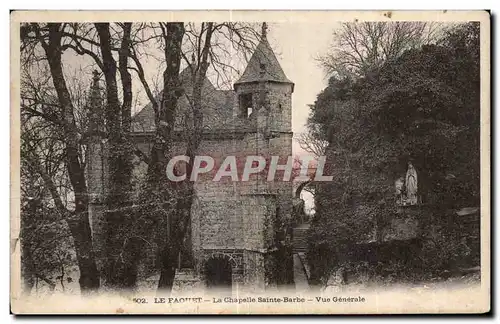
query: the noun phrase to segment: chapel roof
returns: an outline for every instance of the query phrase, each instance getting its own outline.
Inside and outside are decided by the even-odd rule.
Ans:
[[[202,88],[202,92],[203,104],[202,108],[205,113],[205,122],[212,124],[224,124],[232,113],[232,107],[234,99],[234,91],[230,90],[220,90],[215,88],[208,78],[205,78]],[[155,117],[152,104],[150,102],[132,117],[132,131],[138,133],[147,132],[151,132],[155,130]],[[187,91],[192,90],[192,77],[188,67],[180,73],[179,78],[183,87]],[[190,110],[190,104],[185,94],[179,98],[177,111],[177,115],[180,116],[186,111]],[[156,101],[160,104],[163,90],[156,97]],[[217,118],[217,121],[211,121],[210,117]]]

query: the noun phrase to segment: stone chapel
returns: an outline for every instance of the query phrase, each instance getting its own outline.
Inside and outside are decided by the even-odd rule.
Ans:
[[[191,211],[191,230],[189,241],[193,263],[188,270],[179,263],[174,284],[180,287],[185,284],[200,284],[206,287],[221,285],[230,286],[232,290],[248,287],[258,290],[276,286],[276,268],[287,266],[279,263],[276,257],[277,245],[284,244],[288,236],[286,228],[292,213],[293,190],[291,181],[268,181],[266,177],[257,174],[248,181],[234,182],[227,178],[216,183],[210,179],[194,182],[196,195]],[[286,164],[287,158],[292,155],[292,98],[294,83],[287,78],[269,43],[264,25],[261,39],[239,80],[234,83],[232,90],[219,90],[206,78],[201,94],[204,100],[202,141],[196,154],[212,156],[219,165],[226,156],[280,156],[280,164]],[[99,223],[103,208],[106,184],[103,176],[106,171],[105,161],[102,157],[105,149],[100,141],[94,141],[89,150],[90,155],[88,167],[91,224],[94,229]],[[150,152],[155,132],[154,113],[150,103],[133,116],[132,135],[135,145],[146,154]],[[182,134],[183,119],[189,109],[188,90],[186,86],[186,94],[180,98],[178,107],[176,133]],[[179,135],[174,149],[179,156],[185,153],[185,144]],[[179,75],[184,86],[190,83],[190,73],[186,69]]]

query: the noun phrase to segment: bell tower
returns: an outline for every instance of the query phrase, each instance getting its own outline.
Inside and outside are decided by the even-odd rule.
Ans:
[[[269,167],[271,159],[278,157],[278,165],[293,164],[292,151],[292,94],[294,90],[294,83],[287,78],[268,40],[268,24],[262,23],[261,39],[240,79],[234,84],[237,100],[235,115],[245,135],[241,148],[244,156],[256,156],[265,158]],[[255,175],[246,182],[240,182],[239,194],[244,205],[247,202],[256,206],[250,209],[245,219],[253,219],[248,224],[244,223],[245,233],[255,232],[254,225],[259,224],[263,234],[261,240],[250,245],[244,259],[263,264],[265,269],[275,269],[264,272],[262,281],[265,287],[270,286],[291,283],[291,255],[288,250],[293,193],[291,179],[283,180],[284,172],[277,172],[273,178],[269,180],[267,170]],[[266,212],[259,211],[259,208],[265,208]],[[255,255],[253,251],[261,251]]]
[[[273,51],[267,38],[268,25],[264,22],[262,25],[261,39],[240,79],[234,85],[234,89],[237,95],[238,100],[235,115],[244,122],[246,120],[249,127],[258,125],[259,129],[265,126],[267,133],[286,133],[291,132],[291,123],[292,117],[291,113],[292,101],[291,97],[294,89],[294,83],[288,79],[284,72]]]

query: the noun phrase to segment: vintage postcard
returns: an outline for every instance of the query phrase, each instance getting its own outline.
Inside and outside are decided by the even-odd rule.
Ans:
[[[490,311],[490,17],[487,11],[225,11],[12,11],[11,20],[11,311],[15,314],[414,314],[485,313]]]

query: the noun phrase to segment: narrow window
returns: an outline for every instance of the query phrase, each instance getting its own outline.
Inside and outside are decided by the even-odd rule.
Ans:
[[[240,117],[248,118],[252,113],[253,111],[253,98],[251,93],[247,93],[249,94],[244,94],[240,95],[239,99],[240,111]]]

